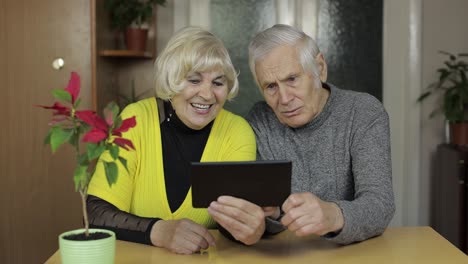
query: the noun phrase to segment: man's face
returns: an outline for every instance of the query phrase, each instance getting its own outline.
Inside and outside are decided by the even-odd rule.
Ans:
[[[257,62],[255,68],[257,78],[267,104],[272,108],[280,122],[294,128],[300,127],[312,121],[320,112],[323,95],[326,91],[321,86],[321,81],[325,82],[326,76],[326,65],[321,53],[316,59],[319,66],[319,77],[312,74],[304,72],[300,63],[299,54],[295,47],[287,46],[278,46],[259,60]]]

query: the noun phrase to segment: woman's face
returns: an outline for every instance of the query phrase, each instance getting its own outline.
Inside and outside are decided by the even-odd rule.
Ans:
[[[179,119],[187,126],[198,131],[203,128],[212,121],[214,120],[219,112],[223,107],[228,95],[228,89],[227,80],[223,72],[214,70],[215,71],[199,72],[195,72],[188,75],[183,82],[184,89],[172,98],[172,105]]]

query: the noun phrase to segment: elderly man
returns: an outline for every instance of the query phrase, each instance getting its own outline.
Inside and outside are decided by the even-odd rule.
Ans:
[[[388,116],[381,103],[371,95],[340,89],[326,82],[327,76],[327,65],[314,40],[301,31],[286,25],[276,25],[258,34],[251,42],[249,48],[249,65],[265,101],[256,104],[250,112],[248,119],[256,135],[259,159],[270,160],[293,160],[292,183],[292,193],[283,204],[281,216],[278,209],[268,208],[262,209],[244,200],[232,197],[222,197],[209,208],[213,217],[238,240],[247,244],[252,244],[258,241],[264,232],[278,232],[280,224],[299,236],[318,235],[341,244],[347,244],[379,235],[383,232],[392,218],[395,210],[391,175],[391,164]],[[267,217],[267,221],[263,221],[261,211]]]

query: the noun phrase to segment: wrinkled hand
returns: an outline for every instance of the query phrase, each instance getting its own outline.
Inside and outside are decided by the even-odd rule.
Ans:
[[[182,219],[180,220],[158,220],[153,226],[151,232],[151,240],[154,246],[165,248],[175,253],[182,254],[191,254],[215,245],[215,240],[214,238],[205,227],[187,219]]]
[[[269,217],[275,220],[279,217],[281,213],[279,207],[265,207],[261,208],[263,209],[265,217]]]
[[[208,208],[208,211],[215,221],[223,227],[236,239],[247,245],[255,244],[262,236],[265,230],[265,214],[262,208],[248,201],[230,196],[220,196],[216,201],[212,202]]]
[[[285,213],[281,220],[282,224],[298,236],[305,236],[313,234],[321,236],[330,232],[341,230],[343,228],[344,222],[343,216],[340,208],[335,203],[323,201],[313,194],[308,192],[300,193],[291,194],[283,204],[282,208]]]

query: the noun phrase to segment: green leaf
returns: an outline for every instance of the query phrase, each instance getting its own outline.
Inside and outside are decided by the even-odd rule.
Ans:
[[[80,123],[80,124],[78,128],[78,132],[79,134],[83,134],[85,132],[89,131],[91,128],[91,126],[84,122],[80,120],[77,121]]]
[[[434,110],[430,113],[429,118],[432,118],[441,113],[441,109],[439,108],[438,108]]]
[[[119,156],[119,147],[116,145],[112,144],[108,146],[108,149],[111,155],[111,157],[115,160],[117,160]]]
[[[62,89],[54,89],[52,92],[53,96],[58,100],[68,102],[72,103],[71,102],[72,98],[70,94],[70,93]]]
[[[467,78],[465,72],[463,70],[459,70],[459,73],[461,78],[462,84],[466,84],[464,85],[462,85],[462,89],[466,89],[468,87]]]
[[[49,130],[48,133],[44,139],[44,142],[43,142],[45,145],[50,144],[50,141],[52,130]]]
[[[417,102],[421,102],[426,98],[432,94],[432,92],[430,91],[428,91],[424,93],[417,99]]]
[[[125,158],[121,157],[119,157],[119,160],[123,166],[126,170],[128,172],[129,172],[128,169],[127,164],[127,160]]]
[[[87,166],[78,166],[75,170],[74,175],[74,179],[75,191],[79,191],[80,190],[87,186]]]
[[[105,150],[105,146],[101,144],[88,143],[87,145],[86,143],[87,151],[87,155],[89,160],[92,160],[98,158]]]
[[[451,53],[446,51],[439,50],[439,53],[449,56],[453,56],[455,55]]]
[[[87,153],[83,153],[78,156],[78,164],[81,166],[85,166],[87,167],[89,163],[89,161]]]
[[[444,63],[449,69],[453,69],[457,66],[452,65],[450,62],[446,61]]]
[[[118,175],[118,170],[117,166],[115,162],[108,162],[104,161],[104,167],[107,180],[109,187],[112,187],[112,184],[116,183]]]
[[[120,110],[118,105],[113,101],[111,101],[111,102],[107,104],[104,111],[105,113],[106,118],[107,120],[107,115],[110,113],[112,117],[113,125],[114,123],[113,127],[115,127],[115,122],[118,117],[119,111]]]
[[[450,72],[448,70],[444,69],[439,69],[438,71],[440,72],[439,81],[440,86],[446,79],[450,74]]]
[[[115,119],[113,127],[111,133],[115,128],[119,128],[122,124],[122,120],[123,121],[121,117],[122,116],[119,116]]]
[[[72,133],[68,141],[71,145],[76,146],[79,144],[80,128],[79,126],[78,128],[74,128],[72,131]]]
[[[63,143],[67,142],[72,135],[74,130],[70,129],[63,129],[59,127],[53,127],[51,130],[50,143],[52,151],[53,152],[55,152]]]
[[[78,108],[81,103],[81,98],[78,98],[75,102],[74,108],[76,108],[74,109]]]

